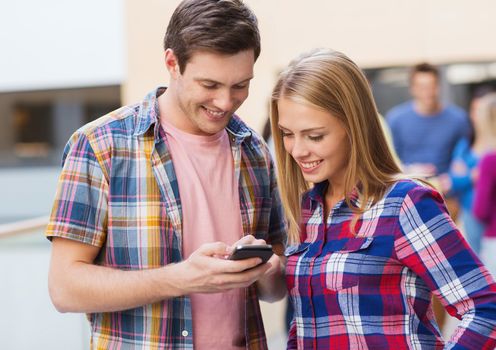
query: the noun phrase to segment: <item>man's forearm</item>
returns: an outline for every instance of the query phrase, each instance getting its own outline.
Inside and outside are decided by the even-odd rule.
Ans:
[[[266,265],[258,265],[258,259],[247,259],[234,261],[217,258],[227,253],[228,246],[220,242],[205,244],[199,248],[184,261],[158,268],[135,271],[123,270],[97,265],[93,263],[101,248],[62,238],[54,238],[52,242],[52,255],[49,276],[50,295],[55,306],[60,312],[108,312],[124,310],[149,304],[173,297],[195,293],[215,293],[237,288],[245,288],[261,278],[270,268]]]
[[[178,274],[174,273],[178,265],[170,265],[165,267],[147,270],[133,271],[126,271],[80,262],[74,262],[69,266],[65,267],[59,271],[55,271],[50,274],[49,286],[52,300],[57,309],[62,312],[109,312],[129,309],[156,302],[183,294],[179,284],[175,279]]]

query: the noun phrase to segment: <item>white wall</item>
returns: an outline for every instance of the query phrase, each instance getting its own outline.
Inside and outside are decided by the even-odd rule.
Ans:
[[[77,87],[120,84],[124,78],[125,72],[123,12],[123,0],[88,0],[82,1],[68,0],[2,0],[0,6],[0,92],[57,88]]]
[[[50,254],[50,244],[43,236],[42,231],[37,233],[21,235],[10,239],[0,239],[0,307],[1,311],[0,320],[0,349],[16,350],[46,349],[55,350],[82,350],[89,349],[89,324],[84,314],[69,313],[63,314],[57,312],[51,302],[48,292],[48,270]]]
[[[49,216],[54,200],[57,182],[62,168],[58,166],[56,167],[40,167],[12,168],[0,169],[0,224],[42,216]]]

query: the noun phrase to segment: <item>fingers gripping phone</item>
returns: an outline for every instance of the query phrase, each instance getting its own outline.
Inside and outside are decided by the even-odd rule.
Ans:
[[[254,257],[258,257],[262,259],[262,263],[266,263],[273,254],[272,247],[271,245],[237,245],[229,258],[231,260],[240,260]]]

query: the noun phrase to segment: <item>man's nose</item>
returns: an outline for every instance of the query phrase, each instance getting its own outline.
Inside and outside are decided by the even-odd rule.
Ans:
[[[228,89],[222,90],[220,90],[215,98],[214,104],[215,106],[223,111],[228,111],[232,110],[234,104],[233,100],[234,100],[232,92]]]

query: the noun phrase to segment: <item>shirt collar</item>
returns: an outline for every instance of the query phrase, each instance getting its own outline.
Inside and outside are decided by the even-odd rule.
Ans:
[[[227,125],[226,129],[230,136],[231,140],[236,144],[240,144],[246,139],[248,142],[251,138],[252,132],[240,118],[236,114],[235,113]]]
[[[159,123],[157,123],[159,114],[158,101],[158,97],[165,91],[166,87],[158,87],[147,94],[139,106],[138,113],[138,119],[134,134],[136,136],[142,135],[148,131],[152,125],[154,125],[155,139],[157,140],[159,136],[158,133],[159,128],[158,127]]]
[[[324,199],[325,193],[329,184],[327,179],[325,181],[315,184],[313,188],[309,190],[308,195],[310,199],[311,203],[311,209],[314,210],[319,203],[324,203]],[[350,201],[352,205],[358,207],[360,204],[359,194],[357,189],[355,188],[350,195]],[[340,202],[340,207],[343,206],[347,207],[345,199]]]
[[[326,179],[325,181],[318,183],[315,184],[308,194],[310,198],[314,201],[323,201],[324,195],[329,183]]]
[[[166,87],[158,87],[147,94],[139,106],[138,113],[138,121],[134,133],[136,137],[142,135],[149,130],[152,125],[154,126],[155,139],[160,140],[158,124],[159,114],[158,97],[165,91]],[[250,139],[252,135],[251,130],[246,125],[235,113],[226,127],[227,131],[230,135],[231,140],[238,145],[246,139]]]

